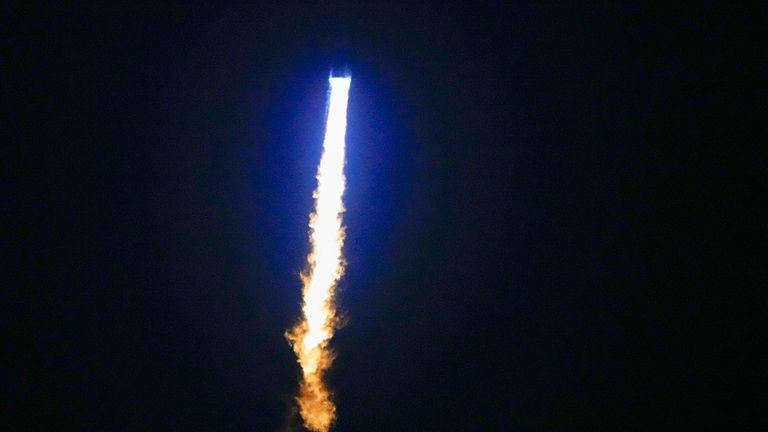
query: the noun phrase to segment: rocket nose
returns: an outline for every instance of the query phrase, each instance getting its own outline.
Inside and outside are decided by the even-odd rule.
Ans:
[[[330,78],[347,78],[351,76],[350,69],[346,66],[341,68],[337,67],[332,67],[330,71]]]

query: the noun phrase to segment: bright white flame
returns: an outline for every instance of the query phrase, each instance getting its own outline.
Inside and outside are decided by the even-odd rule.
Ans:
[[[330,97],[323,150],[317,176],[318,186],[315,192],[316,205],[314,213],[310,217],[312,251],[308,257],[308,273],[303,275],[303,320],[286,334],[296,353],[303,372],[300,394],[297,400],[306,427],[314,431],[328,431],[335,418],[335,407],[330,398],[330,393],[323,381],[323,374],[331,365],[333,354],[327,346],[337,325],[334,297],[335,288],[344,271],[342,252],[344,237],[341,215],[344,211],[342,199],[345,186],[344,176],[346,119],[348,96],[351,81],[351,77],[330,77]]]

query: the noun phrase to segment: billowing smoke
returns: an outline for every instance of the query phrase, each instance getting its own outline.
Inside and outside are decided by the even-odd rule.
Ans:
[[[296,353],[303,375],[297,402],[305,426],[312,431],[327,432],[336,418],[336,408],[331,398],[331,393],[324,381],[324,374],[331,365],[334,355],[328,344],[338,324],[334,299],[336,286],[344,271],[342,251],[345,233],[342,224],[342,214],[344,210],[342,199],[345,187],[344,173],[346,120],[348,96],[351,81],[351,77],[330,77],[330,96],[322,155],[317,175],[318,185],[314,194],[315,208],[309,219],[311,249],[308,259],[308,269],[302,274],[303,288],[302,320],[285,334]]]

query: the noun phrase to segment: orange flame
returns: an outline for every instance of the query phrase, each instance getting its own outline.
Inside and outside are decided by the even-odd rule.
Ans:
[[[342,252],[344,237],[341,214],[344,210],[342,199],[345,186],[344,168],[347,101],[351,78],[330,77],[330,98],[323,151],[317,175],[318,187],[314,194],[316,208],[310,218],[310,237],[312,250],[308,257],[308,270],[302,275],[303,291],[302,321],[285,334],[298,358],[303,376],[297,401],[305,427],[316,432],[328,432],[336,417],[336,408],[331,399],[331,393],[324,381],[324,375],[331,365],[334,355],[328,344],[338,324],[334,300],[335,288],[344,271]]]

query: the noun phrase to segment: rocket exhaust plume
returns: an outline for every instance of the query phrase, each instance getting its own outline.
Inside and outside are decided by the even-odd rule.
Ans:
[[[343,171],[345,160],[345,139],[347,106],[351,77],[330,77],[330,92],[323,151],[317,174],[318,186],[314,193],[315,209],[309,219],[311,250],[308,259],[308,267],[302,275],[303,287],[302,320],[285,334],[296,354],[302,370],[302,379],[297,400],[300,414],[307,429],[318,432],[328,432],[335,418],[336,408],[331,399],[331,394],[324,381],[324,374],[331,365],[334,355],[328,344],[338,324],[334,299],[336,286],[344,271],[342,249],[345,235],[341,216],[344,210],[342,199],[345,187],[345,179]]]

